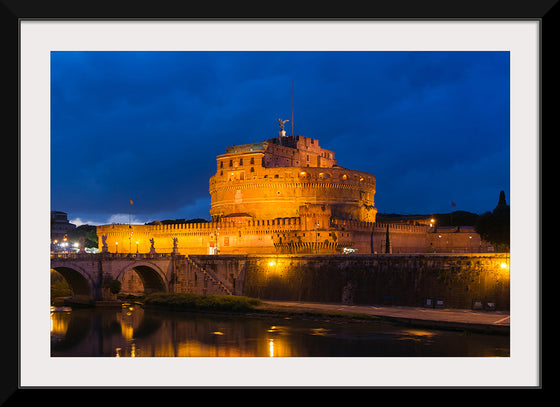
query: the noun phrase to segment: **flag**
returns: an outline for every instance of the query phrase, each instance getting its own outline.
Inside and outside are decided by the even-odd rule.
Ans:
[[[133,205],[134,204],[133,200],[129,198],[130,205]]]
[[[452,201],[451,202],[451,206],[454,207],[457,205]]]

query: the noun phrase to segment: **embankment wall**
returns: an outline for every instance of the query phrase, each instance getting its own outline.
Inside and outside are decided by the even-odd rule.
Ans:
[[[247,256],[243,276],[243,295],[265,299],[289,300],[359,304],[387,304],[407,306],[423,306],[426,298],[443,299],[445,308],[471,308],[474,299],[496,303],[496,309],[510,309],[509,254],[470,254],[460,255],[437,255],[350,255],[300,256],[288,255],[266,256]]]

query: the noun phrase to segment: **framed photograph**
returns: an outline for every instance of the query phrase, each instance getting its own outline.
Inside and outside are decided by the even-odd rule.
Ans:
[[[551,1],[539,8],[505,2],[499,6],[471,6],[469,13],[432,6],[419,10],[414,2],[407,8],[385,5],[376,16],[293,18],[196,18],[182,11],[136,9],[129,11],[101,7],[97,14],[72,8],[47,10],[6,3],[8,21],[17,26],[19,71],[19,281],[17,325],[9,327],[19,333],[18,356],[12,360],[13,387],[4,398],[17,397],[16,389],[60,388],[418,388],[498,388],[515,387],[538,388],[542,385],[540,232],[542,117],[547,108],[543,101],[554,64],[542,49],[555,30],[556,2]],[[311,157],[316,163],[371,172],[376,180],[375,213],[421,213],[492,212],[503,188],[510,210],[510,306],[501,323],[511,316],[507,355],[431,354],[382,355],[287,354],[274,358],[237,353],[212,357],[206,353],[181,358],[178,349],[132,357],[130,348],[113,345],[110,355],[72,354],[52,355],[51,280],[47,272],[53,250],[47,211],[68,211],[68,223],[128,228],[166,219],[205,218],[211,206],[207,180],[225,170],[215,158],[224,157],[236,146],[254,145],[278,136],[278,125],[286,138],[300,133],[320,142],[322,150]],[[109,230],[97,250],[120,254],[158,253],[159,239],[113,241]],[[224,256],[238,244],[243,232],[231,235],[215,227],[200,250],[205,255]],[[248,154],[245,161],[223,162],[230,184],[259,177]],[[421,312],[444,312],[451,300],[429,292],[418,299]],[[310,244],[326,248],[334,230],[314,220]],[[371,253],[398,256],[398,241],[387,239],[383,228],[377,246],[371,243]],[[495,298],[468,299],[468,304],[480,303],[480,312],[497,312]],[[183,241],[169,239],[164,252],[181,253]],[[399,296],[392,293],[378,293],[387,306],[398,306]],[[237,206],[229,211],[233,222],[248,222]],[[269,237],[274,247],[287,247],[286,235]],[[243,193],[232,191],[231,206],[246,203]],[[348,245],[345,256],[360,256],[364,248]],[[345,287],[342,298],[349,301],[361,291]],[[217,327],[210,338],[217,344],[226,335]],[[214,222],[219,213],[216,205],[203,222]],[[122,333],[129,323],[123,320],[112,327]],[[468,242],[460,245],[465,254],[474,253]],[[324,338],[328,333],[318,326],[313,335]],[[107,295],[122,288],[106,283]],[[303,168],[307,158],[303,155],[294,167]],[[282,199],[285,190],[274,191],[274,199]],[[275,351],[268,344],[263,351],[273,357]],[[436,236],[429,249],[443,245]],[[143,283],[154,276],[138,274]],[[363,187],[358,199],[369,199]],[[220,277],[205,270],[211,281]],[[415,336],[420,344],[427,336]],[[289,177],[284,170],[277,177]]]

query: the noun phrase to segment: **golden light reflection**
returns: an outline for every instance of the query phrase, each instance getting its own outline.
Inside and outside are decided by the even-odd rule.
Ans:
[[[434,332],[427,331],[418,329],[409,329],[404,331],[410,335],[411,335],[423,337],[431,337],[435,335]]]
[[[69,311],[63,312],[57,310],[53,307],[51,307],[50,319],[50,325],[51,335],[57,337],[63,338],[66,334],[69,324]]]
[[[133,338],[134,330],[131,324],[127,324],[123,321],[120,322],[121,328],[121,332],[123,337],[128,340],[132,340]]]
[[[275,340],[271,339],[269,341],[269,357],[274,357],[274,341]]]

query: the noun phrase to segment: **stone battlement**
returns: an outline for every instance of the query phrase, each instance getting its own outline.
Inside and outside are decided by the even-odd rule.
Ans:
[[[216,173],[209,180],[211,222],[138,225],[98,225],[99,250],[104,253],[179,253],[191,255],[220,254],[263,254],[298,253],[331,254],[344,252],[357,253],[403,253],[476,252],[487,251],[480,238],[472,229],[437,229],[424,225],[412,225],[401,223],[376,223],[377,210],[375,206],[376,178],[371,174],[338,166],[334,152],[320,147],[318,140],[302,136],[286,136],[283,127],[284,121],[277,119],[281,125],[280,136],[263,142],[227,147],[225,153],[216,157]]]

